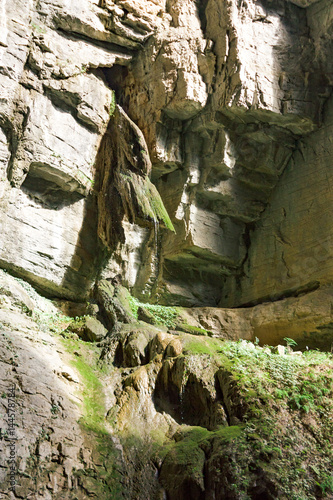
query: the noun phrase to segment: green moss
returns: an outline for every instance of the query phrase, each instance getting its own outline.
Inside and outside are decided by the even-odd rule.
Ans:
[[[153,214],[153,220],[157,221],[161,221],[164,223],[165,227],[174,232],[175,232],[174,227],[166,210],[162,200],[155,186],[151,182],[148,177],[146,180],[144,192],[150,202],[151,207]],[[145,214],[148,216],[150,214]]]
[[[183,352],[186,354],[207,354],[215,358],[215,360],[219,359],[218,355],[221,351],[224,342],[220,339],[214,338],[204,338],[200,337],[194,338],[191,336],[186,336],[184,342],[184,348]]]
[[[242,426],[221,427],[215,431],[210,431],[205,428],[197,426],[186,427],[182,432],[182,435],[178,435],[177,442],[168,446],[168,450],[163,462],[161,473],[161,482],[167,486],[169,491],[176,490],[189,480],[199,484],[204,488],[204,480],[205,450],[212,448],[216,440],[221,444],[234,443],[242,433]]]
[[[31,23],[32,29],[33,29],[33,33],[38,34],[44,34],[46,33],[46,29],[45,28],[41,26],[36,24],[37,23]]]
[[[121,172],[120,174],[123,184],[128,185],[128,190],[131,194],[132,200],[126,200],[131,205],[135,202],[140,212],[138,215],[146,219],[149,219],[155,222],[159,222],[163,223],[165,227],[174,232],[175,230],[158,191],[154,185],[150,180],[148,176],[144,176],[138,175],[128,170],[126,173]],[[131,210],[134,207],[130,207]]]
[[[116,107],[116,100],[115,93],[112,89],[111,92],[111,101],[109,111],[109,115],[110,117],[114,116],[115,111]]]
[[[241,436],[245,426],[239,425],[234,425],[232,426],[222,427],[221,426],[219,430],[212,432],[213,437],[218,438],[223,442],[229,442],[240,437]]]
[[[100,379],[103,374],[103,370],[98,361],[99,360],[100,350],[96,345],[91,344],[87,345],[74,334],[64,332],[61,337],[61,341],[69,354],[76,354],[73,358],[71,363],[75,369],[79,372],[83,385],[82,396],[83,394],[83,409],[84,415],[81,423],[89,430],[99,433],[106,433],[104,423],[104,415],[105,411],[103,386]]]
[[[107,368],[99,363],[100,350],[97,346],[92,344],[88,345],[69,332],[64,332],[62,338],[62,342],[68,353],[75,354],[71,363],[79,373],[83,386],[82,392],[83,400],[83,416],[80,420],[81,425],[91,438],[91,446],[99,455],[99,466],[92,469],[86,468],[76,471],[76,476],[80,477],[80,483],[89,492],[89,496],[93,494],[102,500],[117,500],[121,498],[126,498],[126,490],[122,483],[122,472],[120,464],[119,453],[115,448],[110,435],[105,426],[105,406],[103,385],[101,381]]]
[[[331,354],[311,350],[298,357],[292,354],[280,356],[245,341],[231,342],[214,339],[185,336],[184,354],[209,356],[218,367],[218,377],[222,384],[226,384],[231,408],[238,407],[245,425],[242,429],[227,427],[206,436],[204,432],[199,431],[198,446],[204,446],[206,442],[213,443],[213,450],[210,456],[210,464],[218,464],[224,471],[222,476],[228,476],[231,490],[237,491],[237,498],[249,498],[248,493],[249,485],[255,483],[258,463],[264,472],[267,484],[275,485],[283,498],[316,499],[316,488],[328,492],[332,481],[330,465],[333,461],[332,441],[333,429],[333,373],[333,358]],[[238,444],[229,446],[228,432],[236,439]],[[318,468],[315,478],[311,467]],[[218,471],[215,480],[219,481]]]
[[[137,319],[137,315],[133,314],[132,305],[132,298],[129,292],[125,287],[117,285],[115,296],[116,299],[121,305],[127,314]]]
[[[176,325],[175,329],[181,331],[192,334],[193,335],[207,336],[212,335],[212,332],[201,328],[199,327],[193,326],[186,323],[181,323]]]
[[[196,426],[186,426],[181,432],[181,439],[174,446],[176,447],[180,445],[189,445],[190,448],[195,445],[196,446],[207,445],[210,440],[218,438],[223,443],[231,441],[240,437],[245,426],[243,425],[235,425],[231,426],[219,426],[216,430],[210,431],[204,427]]]

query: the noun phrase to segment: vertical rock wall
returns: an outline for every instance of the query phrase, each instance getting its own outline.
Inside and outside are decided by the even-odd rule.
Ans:
[[[332,39],[328,34],[332,29],[333,7],[322,1],[314,4],[308,10],[308,22],[315,44],[315,61],[320,61],[321,67],[325,68],[316,92],[317,98],[321,101],[319,129],[297,141],[295,151],[276,188],[263,215],[254,230],[250,234],[251,245],[240,277],[228,279],[225,285],[220,305],[241,305],[282,298],[286,296],[295,295],[332,283],[332,252],[333,228],[331,219],[332,213],[332,169],[333,145],[332,141],[333,125],[333,101],[331,96],[333,76],[331,59],[327,55],[332,53]]]
[[[138,2],[127,0],[71,3],[42,1],[37,3],[4,2],[2,6],[0,52],[0,231],[0,265],[31,280],[50,294],[80,299],[86,297],[97,275],[112,276],[119,273],[135,295],[146,300],[189,305],[214,305],[218,303],[231,305],[260,299],[273,292],[259,287],[258,268],[253,257],[261,229],[253,233],[288,163],[298,170],[301,143],[307,145],[306,135],[325,127],[326,102],[331,92],[332,9],[327,1],[262,1],[208,0],[200,2],[178,0]],[[305,285],[296,277],[292,286],[286,283],[286,291]],[[281,253],[273,259],[278,261],[277,269],[285,270]],[[319,130],[311,141],[327,141]],[[314,162],[306,152],[307,169]],[[284,293],[284,284],[274,294]],[[307,282],[319,279],[312,275]]]
[[[333,276],[332,258],[333,254],[332,196],[333,182],[332,164],[333,148],[332,138],[333,132],[333,101],[331,101],[325,110],[324,125],[316,132],[298,142],[298,147],[293,156],[270,200],[269,205],[251,236],[251,244],[248,256],[244,266],[244,274],[238,284],[233,278],[226,284],[222,304],[240,305],[265,300],[273,300],[285,296],[298,294],[332,282]]]

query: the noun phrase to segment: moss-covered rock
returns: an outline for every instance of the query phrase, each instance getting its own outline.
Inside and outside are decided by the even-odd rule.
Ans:
[[[102,280],[97,283],[95,291],[96,299],[99,305],[102,318],[109,329],[113,329],[118,323],[130,323],[136,320],[131,313],[131,309],[128,300],[128,292],[120,285],[114,286],[109,280]]]
[[[206,336],[207,335],[212,335],[212,332],[206,330],[200,327],[194,326],[183,322],[181,323],[177,323],[174,329],[184,332],[194,335],[202,335]]]
[[[91,317],[87,317],[86,321],[85,322],[85,336],[84,340],[87,340],[93,342],[98,342],[104,339],[108,332],[108,331],[100,321],[95,318]]]
[[[138,319],[152,325],[157,325],[159,322],[155,315],[145,307],[143,306],[139,306],[137,311],[138,317]]]
[[[165,208],[162,200],[156,188],[150,180],[148,176],[143,176],[129,170],[125,173],[119,172],[119,179],[118,183],[122,186],[121,193],[123,203],[133,222],[137,222],[141,219],[141,223],[146,221],[152,221],[156,223],[160,223],[168,229],[174,232],[174,227]]]

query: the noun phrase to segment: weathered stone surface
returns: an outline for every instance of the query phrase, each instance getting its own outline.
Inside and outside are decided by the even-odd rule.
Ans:
[[[51,292],[68,297],[86,297],[96,275],[93,267],[98,261],[104,277],[111,277],[120,272],[137,296],[154,301],[188,305],[215,305],[220,301],[222,284],[225,292],[246,263],[253,227],[260,217],[296,146],[294,139],[312,131],[323,119],[323,111],[331,86],[331,7],[324,1],[294,1],[303,8],[284,1],[259,3],[251,1],[238,5],[236,1],[210,0],[199,5],[192,1],[102,1],[97,4],[87,0],[78,5],[42,0],[36,9],[32,4],[4,3],[1,28],[0,193],[7,219],[2,227],[4,247],[10,248],[10,257],[2,250],[1,261]],[[61,226],[63,220],[69,220],[70,237],[60,234],[61,244],[46,246],[55,236],[50,227]],[[23,213],[26,209],[41,231],[28,229]],[[176,229],[175,236],[152,226],[154,221]],[[96,177],[98,204],[88,201]],[[167,210],[147,176],[152,166],[152,174]],[[10,224],[18,238],[18,251],[11,245]],[[22,252],[23,240],[37,252]],[[114,95],[120,106],[114,119]],[[110,163],[119,162],[116,170],[110,175]],[[44,212],[32,206],[30,200],[46,208]],[[108,256],[101,252],[103,246],[107,248]],[[98,247],[96,231],[101,241]]]
[[[154,337],[150,345],[150,359],[153,359],[156,354],[164,354],[168,346],[173,339],[173,336],[165,332],[158,332]]]
[[[332,282],[333,277],[332,258],[332,247],[333,232],[331,220],[331,207],[332,198],[330,185],[332,180],[331,158],[333,151],[331,138],[333,127],[333,100],[326,106],[325,126],[298,143],[298,148],[280,181],[263,216],[251,236],[251,244],[244,268],[245,274],[238,282],[232,278],[227,280],[221,303],[223,305],[236,305],[252,303],[257,301],[272,300],[286,296],[301,293]]]
[[[50,100],[37,94],[30,107],[30,111],[24,134],[17,151],[17,158],[14,163],[10,179],[15,186],[21,186],[27,172],[31,175],[54,183],[65,191],[76,190],[83,194],[90,189],[89,183],[92,179],[91,168],[94,162],[99,142],[98,135],[79,125],[70,113],[66,113],[52,104]]]
[[[332,322],[332,287],[324,287],[302,295],[265,303],[253,307],[229,309],[225,308],[197,308],[187,309],[187,314],[195,320],[197,325],[212,332],[214,336],[230,340],[244,339],[253,341],[257,337],[262,344],[275,345],[282,342],[285,337],[294,339],[303,350],[307,346],[312,349],[316,348],[330,350],[333,341]]]
[[[181,354],[182,352],[182,344],[180,340],[181,339],[173,339],[168,345],[165,352],[167,358],[168,357],[175,357]]]
[[[213,362],[207,362],[208,358],[192,355],[194,356],[172,358],[166,359],[162,366],[156,381],[156,386],[154,394],[154,399],[159,410],[167,412],[180,424],[195,425],[199,425],[209,429],[213,429],[220,425],[225,425],[226,421],[226,416],[222,402],[216,391],[215,382],[215,374],[218,368]]]
[[[130,114],[144,131],[153,162],[153,176],[161,179],[156,182],[168,212],[173,216],[177,236],[169,235],[162,237],[158,277],[152,280],[150,295],[165,303],[180,303],[186,305],[211,304],[218,301],[221,291],[221,284],[227,276],[235,274],[245,260],[251,225],[259,219],[280,176],[295,150],[295,137],[308,133],[321,121],[322,95],[329,93],[329,63],[322,64],[324,53],[308,38],[306,12],[284,2],[275,5],[248,3],[237,7],[235,3],[209,2],[195,12],[188,4],[173,2],[168,7],[173,20],[167,35],[172,38],[180,30],[186,16],[195,28],[199,18],[201,30],[190,32],[199,41],[203,35],[207,40],[198,55],[198,67],[211,97],[202,112],[198,114],[184,127],[185,116],[168,112],[168,104],[164,105],[158,85],[152,86],[151,75],[159,66],[159,57],[168,58],[168,65],[157,71],[168,75],[167,83],[172,85],[172,73],[166,73],[174,64],[178,52],[167,53],[157,37],[150,41],[150,45],[157,44],[157,55],[150,73],[146,72],[148,52],[143,52],[132,67],[123,91],[129,101]],[[140,295],[143,281],[149,281],[149,267],[139,269],[135,293]],[[308,66],[308,73],[304,72],[309,59],[315,55],[318,72]],[[182,65],[186,66],[192,50],[184,46]],[[311,89],[322,88],[320,96]],[[177,103],[177,90],[173,96]]]
[[[122,355],[123,359],[122,364],[125,366],[133,367],[145,364],[147,364],[149,360],[149,343],[155,336],[157,333],[144,327],[140,328],[138,325],[138,329],[134,331],[130,331],[122,340]]]
[[[16,494],[22,497],[51,498],[64,489],[65,498],[70,498],[70,489],[77,486],[74,470],[80,470],[83,465],[80,459],[80,450],[84,445],[85,436],[77,422],[81,412],[77,406],[78,399],[75,393],[78,384],[78,376],[64,359],[64,350],[57,340],[47,332],[42,332],[33,320],[24,318],[20,313],[7,311],[2,305],[0,310],[1,332],[0,339],[1,361],[1,427],[4,432],[8,427],[9,417],[8,408],[9,402],[14,406],[14,432],[17,439],[15,450],[16,474]],[[9,486],[9,473],[7,461],[10,450],[8,437],[1,440],[1,476],[2,492],[10,499]],[[49,476],[40,474],[36,483],[31,474],[37,463],[45,470],[49,470]],[[16,394],[9,400],[12,386]],[[82,490],[77,492],[82,499]]]
[[[149,310],[144,307],[140,306],[138,309],[138,319],[145,322],[149,324],[155,325],[159,323],[158,322],[155,317]]]
[[[131,314],[128,302],[128,293],[126,290],[122,291],[121,285],[113,284],[109,281],[105,280],[101,280],[96,287],[95,293],[96,299],[100,307],[100,311],[106,325],[107,323],[109,330],[116,329],[119,322],[126,323],[130,323],[134,321],[134,318]]]
[[[83,499],[92,495],[107,499],[121,491],[124,498],[142,500],[148,493],[151,500],[160,500],[167,494],[187,499],[189,490],[194,499],[204,495],[221,499],[234,488],[225,481],[229,477],[228,457],[244,452],[244,444],[254,440],[264,461],[271,465],[272,457],[281,457],[281,452],[270,448],[274,442],[265,433],[266,439],[254,431],[253,422],[257,422],[259,413],[261,429],[264,408],[272,404],[274,414],[279,411],[281,429],[288,424],[297,435],[292,452],[299,448],[299,439],[312,445],[311,454],[317,449],[324,416],[321,405],[319,415],[289,405],[298,404],[298,399],[284,401],[281,407],[273,397],[277,388],[287,395],[285,380],[281,384],[281,365],[273,360],[283,355],[284,362],[294,354],[283,346],[278,346],[279,355],[243,340],[233,345],[217,339],[187,335],[175,335],[140,326],[134,331],[132,325],[125,325],[117,338],[126,354],[118,367],[105,365],[97,382],[94,370],[90,372],[92,358],[98,361],[97,349],[86,349],[87,345],[79,341],[73,354],[73,335],[69,340],[71,352],[65,353],[64,345],[54,333],[60,324],[65,328],[69,318],[48,314],[43,318],[42,311],[37,311],[39,324],[18,310],[15,295],[7,294],[8,303],[0,306],[1,349],[0,363],[3,370],[0,404],[5,415],[8,408],[6,392],[13,382],[16,386],[16,420],[18,480],[16,496],[43,498]],[[293,321],[301,329],[313,313],[310,303],[326,305],[328,301],[320,290],[304,296],[247,309],[230,310],[250,323],[247,328],[269,330],[269,321],[281,321],[279,314],[289,309],[290,323],[282,328],[289,328]],[[8,468],[3,461],[8,455],[8,438],[3,431],[8,424],[1,423],[1,477],[5,495],[8,489]],[[259,388],[263,380],[259,375],[253,388],[245,372],[249,369],[263,373],[264,366],[269,377],[276,377],[271,394]],[[75,402],[80,403],[92,386],[99,392],[105,391],[105,405],[89,399],[89,413],[84,415]],[[310,375],[330,380],[327,366],[317,365],[314,356],[314,370]],[[253,480],[254,489],[260,477],[261,485],[272,488],[270,480],[264,477],[255,468]],[[23,283],[22,287],[27,290],[37,304],[47,302],[36,294],[31,287]],[[85,376],[81,376],[68,364],[79,358],[78,366],[83,366]],[[186,312],[202,319],[203,314],[209,315],[208,307]],[[4,291],[9,290],[16,280],[8,275],[2,282]],[[311,423],[319,431],[315,440],[312,427],[307,438],[306,430]],[[302,370],[306,356],[296,352]],[[323,307],[317,314],[322,318],[329,314]],[[93,433],[97,422],[104,434]],[[88,426],[89,432],[75,420],[79,418]],[[244,464],[238,455],[237,464],[243,470]],[[109,286],[113,296],[117,285],[114,279],[115,288]],[[313,404],[307,396],[303,396],[308,404]],[[247,420],[254,411],[255,420]],[[55,307],[50,303],[45,312]],[[292,370],[293,363],[284,367]],[[301,370],[302,382],[305,375]],[[220,314],[228,312],[220,309]]]
[[[55,304],[45,305],[30,287],[0,273],[0,313],[1,415],[7,411],[4,393],[13,382],[17,390],[18,497],[47,499],[124,498],[159,500],[163,498],[233,498],[242,479],[236,455],[241,426],[251,395],[245,383],[241,394],[236,381],[248,374],[246,364],[232,375],[233,347],[258,359],[264,354],[279,361],[291,356],[290,350],[278,346],[283,358],[247,341],[257,338],[261,345],[285,343],[284,337],[295,339],[300,348],[332,349],[333,317],[330,171],[332,123],[332,42],[333,8],[329,0],[246,0],[159,0],[3,1],[0,12],[0,266],[30,280],[47,294],[77,301],[76,305],[57,303],[70,315],[96,314],[98,318],[81,319],[88,340],[98,341],[82,360],[81,341],[73,355],[89,373],[94,392],[87,405],[86,430],[76,422],[84,413],[75,403],[87,402],[86,387],[53,331],[64,329],[62,342],[75,342],[68,318],[60,318]],[[309,466],[323,434],[324,403],[315,421],[311,396],[294,421],[301,400],[289,398],[281,414],[281,431],[298,427],[310,436],[294,445],[298,468],[304,457],[296,454],[309,447]],[[256,434],[249,423],[245,442],[258,441],[258,462],[245,464],[253,479],[248,495],[287,499],[270,478],[274,454],[284,453]],[[137,322],[130,309],[128,293],[122,283],[138,298],[170,305],[201,306],[182,311],[176,325],[174,334]],[[276,386],[267,402],[257,386],[251,398],[259,417],[274,401]],[[89,372],[91,359],[97,360],[100,348],[105,371]],[[314,467],[308,478],[316,474],[313,495],[322,496],[321,478]],[[223,340],[241,340],[235,345],[221,357]],[[87,309],[85,301],[97,280],[92,306]],[[102,455],[95,450],[97,436],[102,436]],[[111,425],[124,437],[124,447],[116,434],[110,434]],[[3,438],[1,460],[9,455]],[[36,311],[34,317],[26,317],[21,310]],[[166,440],[165,456],[158,455]],[[298,351],[293,362],[304,356]]]
[[[97,318],[88,317],[85,321],[84,329],[85,333],[85,339],[94,342],[94,341],[98,342],[104,339],[108,332],[108,331],[101,322],[96,319]]]
[[[85,297],[91,285],[91,280],[95,273],[94,267],[95,263],[96,237],[94,237],[94,206],[87,204],[81,196],[67,199],[52,185],[50,190],[48,184],[31,183],[27,192],[20,189],[10,188],[0,202],[1,220],[0,224],[2,237],[0,245],[0,260],[3,266],[16,271],[22,276],[26,276],[44,289],[55,294],[77,299]],[[49,204],[45,204],[40,200],[46,196],[52,205],[59,209],[50,209]],[[37,196],[33,197],[35,189]]]
[[[17,281],[10,276],[5,274],[3,271],[0,271],[0,302],[6,302],[6,297],[11,299],[8,301],[15,306],[17,306],[22,309],[26,312],[32,313],[36,305],[33,299],[29,295],[22,285]]]

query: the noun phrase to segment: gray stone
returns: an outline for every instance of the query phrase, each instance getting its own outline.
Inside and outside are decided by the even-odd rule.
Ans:
[[[1,299],[8,297],[9,303],[20,308],[25,312],[32,313],[36,306],[35,302],[29,295],[27,291],[24,287],[24,282],[21,283],[16,279],[0,270],[0,295]]]
[[[150,331],[145,329],[140,329],[142,330],[133,331],[126,337],[126,341],[123,346],[123,360],[124,366],[132,367],[141,365],[147,363],[149,358],[148,355],[148,345],[151,340],[154,336],[155,332]]]
[[[108,332],[108,331],[100,321],[95,318],[91,317],[88,317],[85,321],[84,330],[84,334],[85,340],[87,340],[93,342],[98,342],[104,339]]]
[[[332,84],[332,5],[326,0],[301,0],[270,2],[210,0],[199,6],[189,0],[152,1],[104,0],[96,4],[86,0],[77,5],[63,1],[41,0],[37,6],[16,1],[4,3],[1,13],[0,46],[0,213],[1,225],[0,264],[29,279],[53,295],[85,301],[98,273],[105,278],[119,273],[138,298],[167,304],[236,306],[300,293],[331,282],[329,250],[321,266],[307,265],[313,257],[312,247],[322,253],[330,233],[324,220],[322,232],[317,228],[301,238],[299,248],[293,239],[305,206],[294,201],[297,175],[310,179],[318,171],[314,196],[304,187],[303,203],[312,207],[314,221],[321,214],[326,160],[321,158],[320,147],[330,150],[325,130],[330,126],[329,97]],[[165,232],[165,226],[176,229],[175,234]],[[114,95],[123,106],[115,108]],[[150,170],[158,191],[148,178]]]
[[[273,353],[280,355],[285,355],[286,353],[286,347],[281,345],[276,345],[278,346],[275,346],[272,350]]]

